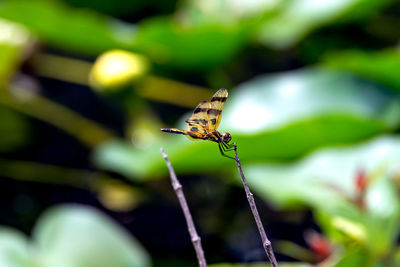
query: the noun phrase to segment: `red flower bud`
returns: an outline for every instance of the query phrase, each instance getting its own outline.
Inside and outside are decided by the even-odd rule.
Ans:
[[[305,232],[305,238],[306,242],[311,249],[315,254],[319,260],[323,260],[330,256],[331,255],[333,251],[333,247],[330,243],[325,237],[318,233],[312,230]]]

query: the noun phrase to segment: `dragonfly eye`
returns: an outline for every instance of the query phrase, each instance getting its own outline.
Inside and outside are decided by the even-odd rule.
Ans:
[[[222,140],[224,143],[228,143],[230,142],[232,138],[230,134],[228,133],[223,133],[222,136]]]

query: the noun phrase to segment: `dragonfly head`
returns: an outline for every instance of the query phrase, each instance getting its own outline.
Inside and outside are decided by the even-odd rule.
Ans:
[[[223,133],[222,136],[222,142],[224,143],[228,143],[230,142],[232,138],[230,134],[226,132],[227,133]]]

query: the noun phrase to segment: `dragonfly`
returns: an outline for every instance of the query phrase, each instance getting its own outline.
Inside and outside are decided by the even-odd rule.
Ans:
[[[186,135],[190,140],[208,140],[217,143],[221,154],[222,155],[228,158],[235,159],[229,156],[224,152],[232,151],[234,144],[228,144],[232,139],[231,135],[227,132],[221,134],[217,129],[221,121],[222,109],[228,97],[228,91],[224,88],[220,88],[213,96],[210,101],[204,101],[200,102],[193,112],[190,118],[185,121],[187,125],[187,130],[183,130],[174,128],[162,128],[161,131],[170,133]]]

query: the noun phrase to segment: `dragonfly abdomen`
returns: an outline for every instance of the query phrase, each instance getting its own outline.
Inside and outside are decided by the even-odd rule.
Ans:
[[[181,129],[171,128],[162,128],[161,131],[166,132],[178,134],[181,134],[186,135],[186,131],[180,130]]]

